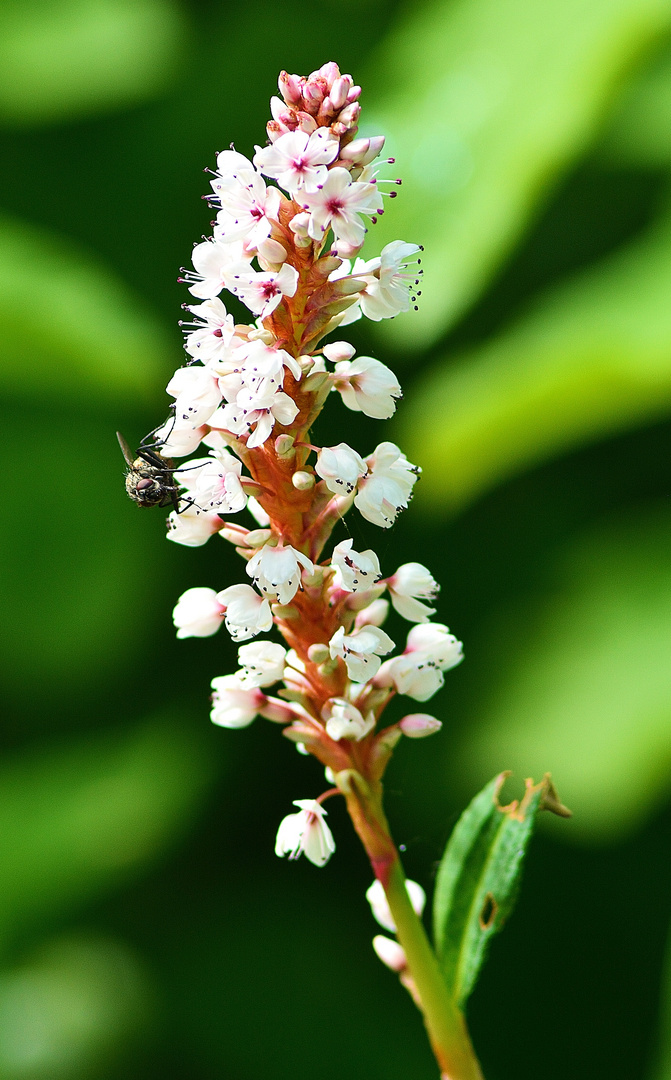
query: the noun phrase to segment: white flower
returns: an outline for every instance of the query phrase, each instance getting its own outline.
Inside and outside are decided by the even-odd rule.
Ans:
[[[418,713],[405,716],[399,723],[399,727],[403,734],[411,738],[423,738],[438,732],[442,727],[442,723],[431,715]]]
[[[277,273],[262,273],[251,270],[232,273],[228,275],[226,282],[227,288],[239,298],[256,315],[265,318],[273,312],[285,295],[290,297],[295,294],[298,282],[298,271],[286,262]]]
[[[191,637],[205,637],[213,635],[220,627],[223,615],[223,608],[214,589],[202,587],[195,587],[185,591],[179,599],[173,611],[173,621],[177,631],[177,637],[181,639]]]
[[[335,446],[323,448],[319,451],[315,471],[325,482],[328,489],[336,494],[351,494],[355,489],[361,477],[365,476],[367,472],[367,466],[358,453],[345,443],[341,443]]]
[[[216,377],[205,367],[196,365],[179,368],[175,373],[166,387],[167,393],[175,398],[175,422],[196,428],[206,423],[209,418],[219,405],[222,397]]]
[[[333,659],[337,657],[344,659],[350,679],[356,682],[363,682],[376,675],[381,663],[380,656],[389,652],[395,646],[393,641],[380,627],[366,626],[347,636],[342,626],[337,630],[329,643],[330,654]]]
[[[328,701],[325,707],[324,714],[326,721],[326,732],[329,737],[336,741],[344,738],[358,741],[365,737],[375,726],[375,717],[372,712],[365,718],[356,707],[343,698],[333,698]]]
[[[256,339],[249,342],[238,350],[237,358],[242,361],[240,372],[244,386],[263,396],[274,392],[283,386],[285,366],[298,382],[302,375],[302,370],[296,359],[285,350],[270,347],[261,340]]]
[[[216,297],[198,305],[186,306],[187,310],[196,317],[195,328],[186,333],[184,347],[189,355],[204,362],[227,358],[235,335],[235,327],[233,316],[228,314],[222,301]]]
[[[211,685],[214,691],[212,699],[211,721],[216,725],[233,729],[245,728],[253,721],[265,702],[265,697],[259,689],[245,687],[237,675],[231,674],[213,679]]]
[[[217,599],[223,608],[226,626],[234,641],[243,641],[254,637],[259,633],[268,631],[274,625],[268,601],[257,594],[251,586],[244,584],[231,586],[217,594]]]
[[[380,419],[386,419],[392,416],[396,407],[396,399],[402,396],[401,387],[394,373],[385,365],[371,357],[360,356],[354,362],[344,361],[336,363],[334,387],[339,392],[346,407],[353,411],[361,411],[367,416]]]
[[[355,592],[369,589],[382,577],[378,558],[374,551],[368,550],[360,553],[352,550],[353,539],[347,539],[334,546],[331,562],[336,571],[334,582],[336,586],[348,592]]]
[[[187,456],[195,451],[207,433],[207,427],[203,425],[195,428],[189,423],[181,422],[174,417],[170,417],[154,434],[154,438],[161,453],[166,457],[171,458]]]
[[[223,524],[221,519],[216,513],[205,513],[195,506],[188,506],[178,514],[174,510],[167,518],[168,539],[181,545],[195,547],[204,545],[212,534],[220,530]]]
[[[314,800],[294,800],[293,804],[300,808],[299,812],[286,816],[280,824],[276,838],[275,851],[279,857],[289,854],[289,859],[297,859],[302,852],[315,865],[320,867],[326,864],[335,849],[335,843],[331,832],[325,821],[326,812],[321,805]]]
[[[192,260],[195,272],[185,275],[185,280],[193,281],[188,290],[195,296],[204,300],[216,297],[225,287],[229,288],[233,273],[243,273],[243,265],[249,265],[254,253],[245,251],[242,243],[223,243],[212,240],[207,240],[193,247]]]
[[[267,543],[253,555],[247,564],[246,571],[263,594],[278,599],[280,604],[288,604],[294,597],[299,587],[301,578],[301,566],[310,573],[314,573],[314,565],[308,557],[290,546],[273,546]]]
[[[364,315],[373,321],[391,318],[402,312],[409,310],[414,288],[419,284],[418,271],[407,269],[407,263],[411,256],[422,250],[419,246],[401,241],[394,241],[385,246],[379,258],[364,263],[360,260],[356,261],[352,270],[353,276],[367,278],[366,290],[360,294],[359,302]]]
[[[427,701],[444,683],[444,672],[459,664],[463,658],[463,646],[443,624],[425,623],[413,627],[408,635],[406,649],[402,655],[385,662],[377,674],[376,686],[394,686],[398,692],[419,701]]]
[[[391,602],[398,613],[411,622],[426,623],[431,615],[435,614],[436,610],[421,602],[419,597],[430,601],[435,599],[440,587],[431,574],[423,565],[413,562],[401,565],[396,572],[387,582],[387,587],[391,596]]]
[[[214,231],[215,239],[225,243],[243,239],[249,247],[257,248],[270,235],[272,223],[278,220],[280,201],[280,194],[276,188],[267,189],[263,180],[248,163],[250,171],[240,172],[225,178],[214,179],[212,186],[218,196],[221,208],[217,216],[217,224]]]
[[[180,483],[186,488],[197,507],[203,511],[227,513],[233,513],[245,509],[247,498],[240,482],[241,462],[227,450],[223,448],[214,452],[206,459],[192,459],[188,466],[178,472]]]
[[[382,442],[366,461],[368,469],[367,475],[360,480],[354,503],[365,519],[384,528],[391,527],[399,511],[407,506],[415,483],[420,471],[418,467],[409,463],[398,447],[390,442]]]
[[[299,410],[294,400],[282,391],[272,393],[262,396],[244,387],[236,396],[235,402],[225,406],[219,413],[222,425],[230,432],[237,435],[248,435],[247,447],[251,449],[263,444],[271,434],[276,420],[284,426],[289,426],[295,418]]]
[[[238,652],[238,661],[243,671],[241,681],[245,687],[268,687],[282,679],[285,664],[286,650],[279,644],[265,640],[241,646]]]
[[[326,165],[330,164],[338,155],[340,142],[328,129],[321,127],[309,135],[301,131],[290,132],[281,136],[272,144],[264,148],[257,147],[254,163],[261,173],[276,179],[282,188],[293,195],[300,190],[315,191],[327,176]]]
[[[309,234],[314,240],[320,241],[328,229],[332,228],[335,237],[356,249],[363,244],[366,232],[361,215],[376,217],[382,210],[382,198],[375,182],[352,182],[348,169],[334,167],[329,172],[322,186],[312,193],[305,192],[302,196],[302,208],[310,213]]]
[[[372,942],[374,950],[381,961],[394,972],[401,973],[407,966],[407,958],[404,950],[396,941],[383,935],[376,935]]]
[[[396,928],[382,884],[379,880],[375,880],[366,893],[366,897],[371,907],[373,915],[381,926],[391,932],[396,932]],[[421,918],[426,901],[426,893],[420,884],[407,878],[406,883],[406,889],[415,913]]]
[[[242,154],[232,149],[228,149],[219,153],[217,157],[217,172],[210,184],[216,194],[221,185],[237,179],[255,175],[254,164]]]

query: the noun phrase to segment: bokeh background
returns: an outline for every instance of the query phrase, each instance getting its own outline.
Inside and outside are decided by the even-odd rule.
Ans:
[[[459,809],[500,768],[520,778],[550,770],[575,819],[545,821],[531,849],[519,908],[493,950],[469,1012],[487,1080],[542,1074],[546,1080],[669,1080],[671,1076],[671,975],[664,964],[671,902],[671,9],[667,0],[341,0],[340,4],[153,0],[4,0],[0,9],[0,339],[3,440],[0,823],[0,1079],[8,1080],[230,1080],[436,1077],[418,1015],[369,946],[375,927],[363,896],[370,874],[340,806],[328,804],[339,852],[324,870],[279,861],[272,852],[275,829],[294,798],[318,795],[322,773],[262,720],[241,733],[213,729],[208,720],[209,679],[235,667],[227,637],[176,642],[169,615],[180,592],[194,584],[221,588],[240,580],[241,565],[217,538],[198,551],[165,543],[163,513],[143,515],[125,498],[116,427],[134,444],[166,416],[165,383],[181,361],[179,268],[208,226],[203,170],[231,140],[245,154],[260,142],[279,69],[306,73],[332,58],[364,85],[362,133],[384,132],[405,186],[369,240],[368,256],[395,237],[426,244],[421,310],[385,325],[352,327],[353,342],[396,368],[406,393],[396,418],[385,426],[332,405],[316,436],[326,444],[346,439],[363,452],[391,437],[425,470],[415,501],[390,535],[353,520],[356,540],[379,551],[386,571],[411,558],[427,564],[443,584],[438,615],[466,642],[467,658],[431,706],[445,724],[438,739],[402,745],[388,773],[389,813],[411,875],[429,886]]]

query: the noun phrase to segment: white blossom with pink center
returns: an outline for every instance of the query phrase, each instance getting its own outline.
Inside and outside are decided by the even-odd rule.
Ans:
[[[338,155],[340,143],[338,138],[334,137],[328,129],[320,128],[309,135],[302,131],[291,132],[283,135],[270,145],[264,148],[257,147],[253,162],[261,173],[275,179],[282,188],[294,197],[299,191],[314,192],[323,184],[328,175],[326,166],[332,162]]]
[[[357,250],[364,242],[366,230],[361,216],[376,217],[382,212],[382,197],[375,182],[353,182],[347,169],[336,167],[330,170],[326,179],[320,189],[311,193],[306,192],[301,196],[302,206],[310,215],[308,231],[313,240],[320,241],[331,228],[337,241],[343,241]]]
[[[184,348],[189,355],[205,364],[214,360],[219,360],[227,356],[235,339],[235,326],[233,318],[227,311],[222,301],[216,297],[197,305],[186,305],[185,309],[195,316],[195,322],[182,325],[191,325],[194,329],[186,330]]]
[[[352,411],[360,411],[373,418],[388,419],[395,413],[396,400],[403,395],[397,378],[387,366],[371,357],[361,356],[354,361],[342,361],[337,363],[335,369],[334,387],[341,395],[344,404]]]
[[[269,237],[273,224],[277,222],[280,204],[280,192],[275,188],[267,188],[262,178],[248,161],[249,169],[212,182],[212,188],[216,191],[221,208],[217,215],[217,223],[214,230],[215,240],[225,243],[243,240],[249,249],[257,249],[260,244]]]
[[[293,266],[285,263],[277,273],[264,273],[235,268],[227,280],[227,288],[235,295],[255,314],[264,319],[273,312],[285,296],[292,297],[296,291],[298,280],[298,273]]]
[[[247,448],[252,449],[263,444],[269,437],[276,421],[285,426],[291,425],[298,412],[298,407],[293,399],[281,391],[260,395],[244,386],[236,395],[235,401],[224,406],[211,421],[236,435],[248,435]]]
[[[223,243],[212,240],[207,240],[194,246],[192,254],[194,272],[185,272],[184,280],[191,283],[188,290],[195,296],[202,299],[213,299],[225,288],[231,289],[230,282],[234,279],[234,275],[244,273],[245,267],[249,268],[254,252],[246,250],[242,242],[230,243]]]

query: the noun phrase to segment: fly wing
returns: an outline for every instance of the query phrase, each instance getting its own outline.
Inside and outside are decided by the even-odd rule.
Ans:
[[[117,431],[117,438],[125,460],[128,466],[132,467],[134,460],[134,456],[129,445],[121,433]]]

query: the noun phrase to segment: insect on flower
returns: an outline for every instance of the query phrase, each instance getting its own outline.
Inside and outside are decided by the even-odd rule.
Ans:
[[[125,480],[126,491],[129,497],[140,507],[164,507],[171,505],[179,513],[179,488],[174,479],[174,466],[172,461],[160,455],[156,450],[143,446],[139,447],[135,457],[127,441],[118,431],[117,437],[128,468]]]

